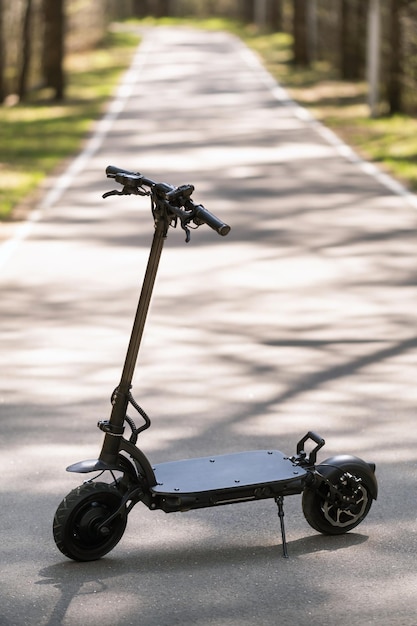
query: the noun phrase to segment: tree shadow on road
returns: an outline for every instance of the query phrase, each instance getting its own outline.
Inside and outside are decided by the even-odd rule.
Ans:
[[[174,546],[167,550],[154,550],[138,548],[137,552],[128,554],[126,558],[114,557],[102,559],[98,561],[86,563],[64,562],[49,566],[39,571],[39,579],[34,584],[45,586],[50,585],[59,590],[60,596],[45,626],[53,626],[64,623],[68,609],[74,599],[80,596],[105,593],[109,588],[108,581],[113,581],[120,576],[149,576],[169,574],[175,570],[177,577],[184,573],[191,577],[195,573],[225,566],[251,570],[255,566],[261,566],[273,563],[279,569],[286,565],[282,557],[280,545],[262,546],[235,545],[230,547],[223,545],[216,547],[209,545],[186,549]],[[355,533],[350,533],[342,536],[328,537],[316,535],[289,542],[290,559],[294,561],[308,554],[325,551],[335,552],[367,542],[368,536]]]

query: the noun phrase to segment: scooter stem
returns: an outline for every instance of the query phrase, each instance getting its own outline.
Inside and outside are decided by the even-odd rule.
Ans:
[[[155,229],[147,266],[128,347],[120,382],[114,397],[110,419],[99,460],[109,463],[115,462],[119,449],[120,438],[123,433],[123,427],[128,405],[128,398],[146,320],[152,295],[164,242],[167,232],[166,224],[164,219],[155,219]]]
[[[159,220],[156,225],[148,262],[137,309],[129,344],[123,369],[120,383],[120,387],[126,387],[130,388],[136,364],[138,354],[154,286],[164,242],[166,237],[166,229],[163,220]]]

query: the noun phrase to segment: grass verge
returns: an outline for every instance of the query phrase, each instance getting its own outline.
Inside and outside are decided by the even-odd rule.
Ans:
[[[0,220],[6,220],[13,217],[13,209],[51,172],[66,158],[76,153],[94,121],[100,116],[119,79],[122,71],[127,67],[140,38],[133,33],[116,31],[109,33],[102,45],[93,51],[70,55],[66,63],[67,82],[66,99],[61,103],[51,103],[48,99],[49,94],[43,90],[32,93],[29,101],[15,106],[4,106],[0,108]]]

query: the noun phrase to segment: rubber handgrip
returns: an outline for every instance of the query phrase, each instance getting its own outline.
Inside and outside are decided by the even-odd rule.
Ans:
[[[218,218],[213,214],[206,209],[201,205],[197,205],[195,208],[195,214],[197,218],[205,223],[222,236],[226,236],[230,231],[231,227]]]
[[[318,445],[320,446],[324,446],[325,442],[325,440],[319,435],[313,431],[309,431],[307,435],[307,438],[309,438]]]
[[[123,169],[115,166],[109,165],[106,169],[106,173],[107,177],[111,178],[115,178],[118,174],[133,176],[137,176],[141,175],[137,172],[134,172]]]

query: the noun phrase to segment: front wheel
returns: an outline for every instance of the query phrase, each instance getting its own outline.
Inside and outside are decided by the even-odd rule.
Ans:
[[[92,561],[100,558],[112,550],[120,540],[125,530],[127,522],[127,513],[124,505],[119,512],[122,501],[122,496],[116,488],[105,483],[92,482],[83,484],[72,491],[65,497],[58,507],[54,518],[53,529],[54,540],[59,550],[66,556],[77,561]],[[109,518],[117,512],[117,514],[113,519]]]
[[[334,464],[328,462],[338,458],[333,458],[316,467],[318,477],[314,485],[305,489],[302,498],[302,508],[306,520],[312,528],[324,534],[337,535],[347,533],[361,523],[369,512],[373,500],[376,496],[376,480],[368,465],[363,462],[346,463]]]

